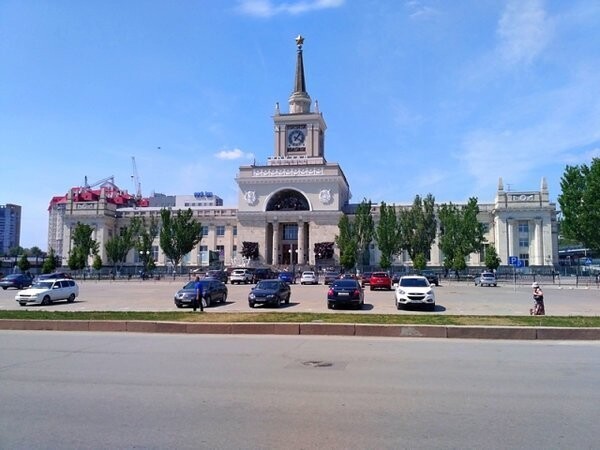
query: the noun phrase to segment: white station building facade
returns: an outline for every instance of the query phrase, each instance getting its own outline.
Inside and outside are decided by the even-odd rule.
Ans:
[[[198,246],[184,258],[183,263],[190,268],[209,265],[209,252],[217,252],[224,267],[251,263],[241,256],[244,243],[257,249],[257,257],[251,264],[266,265],[330,266],[339,263],[339,251],[333,244],[338,233],[338,223],[343,214],[352,217],[357,206],[351,203],[349,183],[339,163],[327,161],[325,157],[326,123],[317,103],[312,101],[306,89],[303,58],[303,37],[296,38],[297,56],[293,91],[288,101],[288,112],[281,112],[277,103],[274,116],[274,151],[264,164],[241,166],[235,179],[239,187],[237,208],[224,206],[222,199],[212,192],[198,192],[188,195],[156,195],[142,200],[120,190],[110,181],[95,189],[88,187],[72,188],[66,195],[52,198],[49,209],[48,245],[62,258],[65,265],[72,245],[71,234],[78,222],[90,225],[94,231],[93,238],[98,242],[103,263],[108,264],[104,244],[134,217],[160,217],[161,208],[192,208],[195,219],[202,223],[203,238]],[[552,266],[558,263],[558,241],[556,204],[550,202],[547,184],[543,178],[537,191],[506,191],[500,178],[494,201],[490,203],[479,203],[479,220],[484,226],[486,242],[482,252],[469,255],[467,266],[482,267],[486,245],[494,245],[503,265],[508,265],[510,257],[518,257],[525,266]],[[441,268],[444,258],[435,241],[432,246],[428,266]],[[153,246],[153,257],[158,267],[168,267],[170,263],[160,249],[157,238]],[[369,249],[370,265],[377,266],[380,256],[374,241]],[[410,266],[411,262],[407,254],[399,254],[394,262],[395,266]],[[128,265],[138,265],[139,257],[133,249],[128,257]],[[379,206],[373,205],[372,212],[376,223],[379,216]],[[397,205],[398,210],[410,205]],[[320,253],[327,248],[333,251]]]

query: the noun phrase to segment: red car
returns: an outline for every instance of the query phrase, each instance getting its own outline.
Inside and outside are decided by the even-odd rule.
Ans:
[[[370,290],[381,289],[391,290],[392,283],[389,274],[385,272],[373,272],[369,282],[370,286]]]

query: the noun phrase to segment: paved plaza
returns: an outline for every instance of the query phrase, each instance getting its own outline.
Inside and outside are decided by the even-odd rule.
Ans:
[[[371,291],[365,288],[365,307],[360,312],[352,309],[336,310],[351,313],[382,314],[437,314],[460,315],[527,315],[533,302],[529,285],[501,282],[498,287],[477,287],[468,282],[444,281],[436,288],[436,312],[417,310],[399,310],[394,307],[394,291]],[[17,291],[13,289],[0,290],[0,310],[104,311],[177,311],[173,299],[174,293],[189,280],[186,276],[178,279],[113,281],[79,280],[80,295],[74,303],[59,302],[49,306],[33,306],[21,307],[14,299]],[[207,309],[208,313],[215,312],[219,313],[261,311],[286,312],[331,312],[326,305],[327,286],[322,284],[310,286],[293,285],[290,304],[280,308],[258,307],[253,309],[248,306],[247,297],[252,285],[227,285],[229,293],[227,302]],[[600,316],[600,289],[594,284],[587,285],[562,282],[560,286],[556,284],[542,284],[545,295],[546,314],[557,316]]]

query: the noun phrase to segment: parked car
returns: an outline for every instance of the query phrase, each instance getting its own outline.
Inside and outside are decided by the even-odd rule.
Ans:
[[[334,281],[339,278],[340,274],[338,272],[330,271],[325,271],[324,274],[324,284],[326,285],[330,285]]]
[[[248,296],[248,302],[250,307],[252,308],[257,304],[269,304],[279,307],[282,303],[289,304],[291,293],[290,285],[285,281],[274,279],[267,280],[261,280],[251,290]]]
[[[283,271],[278,274],[278,279],[285,282],[289,284],[295,284],[295,275],[293,272],[289,271]]]
[[[45,274],[41,274],[37,276],[36,275],[35,281],[45,280],[50,279],[71,279],[72,277],[69,273],[63,272],[52,272],[54,273]]]
[[[47,305],[59,300],[65,300],[71,304],[79,294],[79,287],[75,281],[71,279],[49,279],[37,281],[29,288],[19,291],[14,299],[22,306],[29,304],[36,304]]]
[[[370,284],[370,279],[372,275],[372,272],[363,272],[360,277],[361,285],[363,287]]]
[[[225,303],[228,295],[228,288],[224,283],[216,279],[204,278],[200,280],[203,292],[203,299],[207,307],[208,307],[218,302]],[[195,285],[196,281],[192,280],[177,291],[174,297],[174,303],[179,308],[186,306],[192,306],[192,303],[196,295]]]
[[[431,311],[435,311],[435,294],[433,289],[426,277],[419,275],[402,276],[398,284],[395,289],[395,302],[397,309],[401,309],[406,306],[427,306]]]
[[[496,287],[497,285],[497,280],[495,274],[491,272],[483,272],[480,276],[476,277],[475,277],[474,281],[476,286],[478,285],[482,287],[485,286],[492,286]]]
[[[276,279],[277,277],[277,273],[275,273],[272,269],[268,268],[256,268],[254,272],[254,282],[257,282],[264,279]]]
[[[249,269],[245,268],[239,268],[233,270],[230,275],[229,279],[230,279],[231,284],[244,284],[253,283],[254,279],[254,274]]]
[[[300,283],[301,285],[310,284],[318,284],[318,280],[317,276],[314,271],[304,271],[301,276]]]
[[[392,285],[398,284],[400,277],[401,279],[402,273],[398,272],[394,272],[391,277]]]
[[[32,277],[26,274],[9,274],[0,280],[0,285],[3,290],[10,288],[22,289],[31,285],[32,283]]]
[[[222,270],[209,270],[206,274],[205,278],[211,278],[216,279],[224,283],[225,284],[227,284],[228,279],[228,275],[226,271]]]
[[[439,278],[437,274],[432,270],[424,270],[420,272],[420,275],[425,276],[431,285],[432,284],[436,286],[439,286]]]
[[[370,279],[370,290],[381,289],[391,290],[392,283],[389,274],[385,272],[373,272]]]
[[[327,305],[330,310],[339,306],[353,306],[358,309],[362,309],[364,302],[364,291],[359,281],[354,279],[339,279],[332,282],[327,294]]]

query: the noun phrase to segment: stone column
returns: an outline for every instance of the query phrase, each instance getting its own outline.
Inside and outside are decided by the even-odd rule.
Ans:
[[[515,231],[516,221],[512,219],[508,219],[507,221],[508,233],[508,241],[507,248],[508,256],[520,256],[515,254],[515,245],[514,241],[516,233]]]
[[[542,228],[542,218],[535,218],[535,235],[536,249],[536,258],[535,260],[537,265],[544,265],[543,245]]]
[[[305,236],[304,223],[301,219],[298,223],[298,259],[297,257],[298,264],[303,264],[306,262],[305,257]]]
[[[279,264],[279,257],[280,251],[279,247],[280,245],[279,228],[279,224],[277,221],[273,221],[272,226],[273,226],[272,253],[272,257],[273,259],[272,264],[275,265]]]

